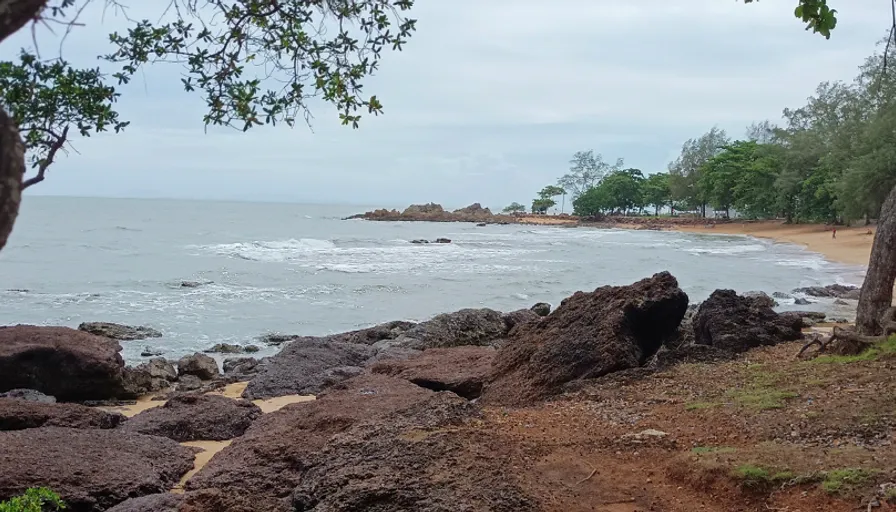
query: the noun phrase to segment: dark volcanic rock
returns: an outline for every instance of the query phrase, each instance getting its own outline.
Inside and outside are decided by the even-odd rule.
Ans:
[[[801,339],[802,320],[798,315],[778,314],[769,307],[761,305],[750,299],[738,295],[732,290],[716,290],[701,306],[694,320],[696,344],[711,346],[734,353],[739,353],[761,345],[773,345],[781,342]]]
[[[794,304],[797,305],[810,305],[811,303],[810,301],[806,299],[801,297],[798,297],[794,299]]]
[[[86,512],[103,511],[131,497],[166,492],[178,482],[179,478],[193,467],[194,451],[169,439],[123,432],[119,430],[93,429],[87,430],[52,427],[0,432],[0,444],[3,455],[0,459],[0,500],[20,494],[30,487],[45,486],[58,493],[72,512]]]
[[[537,303],[530,308],[535,313],[540,316],[547,316],[551,313],[552,307],[549,303],[540,302],[542,303]]]
[[[538,314],[530,309],[523,309],[515,311],[503,315],[506,327],[506,331],[508,332],[516,326],[528,322],[541,320],[542,316]]]
[[[646,365],[648,368],[658,370],[668,368],[677,364],[684,363],[708,363],[730,359],[734,354],[712,346],[687,343],[676,347],[662,346]]]
[[[219,343],[206,350],[203,352],[210,353],[235,354],[243,353],[246,349],[240,345],[223,343]]]
[[[127,396],[124,386],[124,362],[119,353],[121,346],[114,340],[63,327],[14,326],[10,327],[0,327],[0,392],[18,388],[34,389],[63,401],[102,400]]]
[[[237,377],[253,375],[257,373],[259,362],[257,359],[250,357],[242,357],[240,358],[230,358],[224,360],[223,365],[224,375],[230,377],[230,376]]]
[[[770,296],[766,293],[761,291],[750,291],[745,293],[741,295],[752,300],[753,300],[756,305],[761,307],[765,307],[774,308],[779,304]]]
[[[164,405],[146,410],[134,416],[121,427],[126,431],[169,438],[179,442],[202,440],[221,441],[241,436],[256,418],[262,414],[260,408],[248,401],[233,399],[217,395],[176,395],[168,400]]]
[[[773,298],[784,299],[793,299],[793,296],[789,294],[781,292],[775,292],[772,294]]]
[[[302,478],[292,497],[292,504],[296,511],[437,512],[473,511],[524,512],[539,510],[537,504],[526,495],[516,482],[506,448],[499,439],[488,436],[472,436],[462,431],[467,421],[478,417],[477,409],[456,396],[439,394],[383,419],[372,419],[355,425],[339,436],[334,436]]]
[[[272,333],[270,334],[266,334],[259,337],[258,336],[258,340],[263,343],[273,346],[278,346],[291,341],[299,337],[295,335],[288,335],[276,333]]]
[[[663,272],[628,286],[605,286],[588,293],[579,292],[564,300],[556,310],[539,322],[527,323],[515,330],[508,342],[496,355],[493,375],[483,394],[483,399],[492,403],[523,403],[561,392],[564,385],[576,380],[598,377],[609,373],[642,365],[669,339],[674,337],[688,306],[688,298],[671,274]]]
[[[217,363],[212,357],[200,353],[196,353],[190,356],[184,356],[178,362],[177,366],[179,375],[193,375],[203,380],[209,380],[219,376],[219,369]]]
[[[57,402],[56,398],[32,389],[14,389],[4,393],[0,393],[0,398],[6,398],[22,400],[32,402],[53,404]]]
[[[163,355],[164,351],[160,349],[156,349],[148,346],[146,346],[141,353],[141,357],[155,357]]]
[[[183,500],[182,496],[176,494],[167,493],[163,494],[153,494],[137,498],[133,498],[123,502],[108,510],[107,512],[179,512],[179,507]]]
[[[496,352],[493,348],[487,347],[464,346],[444,349],[428,349],[418,356],[403,361],[395,360],[378,362],[370,367],[370,372],[388,375],[408,380],[419,386],[436,391],[450,391],[468,399],[478,398],[491,370],[491,366]]]
[[[122,341],[126,341],[139,340],[149,338],[157,338],[162,336],[162,333],[152,328],[144,326],[130,326],[107,322],[86,322],[79,325],[78,330],[92,334]]]
[[[177,385],[177,391],[184,392],[195,391],[200,389],[204,386],[202,380],[198,377],[194,375],[181,375],[178,380]]]
[[[857,287],[849,285],[831,284],[823,287],[817,286],[794,289],[792,293],[801,293],[811,297],[830,298],[837,298],[858,300],[861,289]]]
[[[287,406],[278,411],[261,416],[244,434],[219,453],[195,476],[187,482],[188,491],[206,489],[219,490],[221,494],[214,506],[203,508],[203,512],[215,510],[226,510],[230,512],[285,512],[293,510],[291,504],[291,492],[299,484],[308,468],[320,457],[320,452],[332,437],[361,421],[388,417],[435,394],[404,380],[381,375],[369,374],[339,383],[321,394],[317,400]]]
[[[349,343],[372,345],[380,341],[395,339],[417,325],[416,323],[404,321],[393,321],[371,327],[353,331],[322,337],[326,342]]]
[[[169,362],[163,358],[156,358],[132,368],[125,368],[125,375],[126,385],[133,394],[142,394],[154,392],[169,388],[177,379],[177,372],[174,366]]]
[[[316,394],[339,379],[341,372],[327,372],[338,367],[359,367],[376,352],[372,346],[354,343],[330,342],[323,338],[299,338],[286,345],[277,355],[265,359],[259,367],[259,372],[250,382],[243,394],[245,398],[256,399],[298,394]]]
[[[483,346],[490,345],[503,339],[507,331],[507,325],[501,312],[485,308],[480,309],[465,309],[455,312],[438,315],[430,320],[417,324],[391,343],[380,342],[379,348],[393,344],[403,347],[421,350],[429,348],[444,348],[468,345]]]
[[[76,404],[66,404],[44,403],[7,398],[0,398],[0,431],[18,430],[46,426],[66,427],[82,429],[96,428],[105,429],[114,428],[127,419],[122,414],[110,413],[98,409]]]

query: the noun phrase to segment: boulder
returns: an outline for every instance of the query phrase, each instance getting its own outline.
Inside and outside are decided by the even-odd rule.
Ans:
[[[679,287],[676,279],[666,271],[627,286],[603,286],[592,292],[578,292],[564,300],[556,310],[539,322],[526,323],[514,330],[507,344],[500,349],[495,357],[493,374],[483,393],[483,400],[492,403],[516,404],[545,398],[562,391],[564,386],[572,381],[598,377],[616,371],[637,367],[647,362],[667,340],[674,338],[688,307],[688,297]]]
[[[114,428],[126,420],[121,414],[106,412],[102,410],[77,404],[67,404],[45,403],[7,398],[0,398],[0,431],[17,430],[47,426],[67,427],[81,429],[97,428],[104,429]]]
[[[253,375],[257,373],[259,361],[257,359],[250,357],[243,357],[239,358],[234,358],[224,359],[223,366],[224,375],[230,377],[240,378],[240,377]]]
[[[203,352],[209,353],[234,354],[243,353],[245,349],[241,345],[223,343],[218,343]]]
[[[292,510],[291,495],[307,470],[320,456],[326,444],[334,435],[345,431],[357,422],[393,416],[397,412],[434,395],[434,393],[404,380],[382,375],[366,374],[335,385],[321,394],[317,400],[290,405],[261,417],[240,437],[219,453],[185,485],[188,491],[207,490],[219,490],[221,494],[215,504],[216,508],[207,507],[201,510],[287,512]]]
[[[162,355],[165,353],[163,350],[154,348],[152,347],[146,346],[141,353],[141,357],[157,357]]]
[[[766,305],[762,305],[751,299],[737,295],[733,290],[716,290],[700,307],[694,320],[695,340],[697,344],[711,346],[734,353],[740,353],[760,345],[773,345],[781,342],[801,339],[802,320],[798,315],[778,314]]]
[[[307,337],[297,339],[288,344],[276,355],[264,359],[256,376],[252,378],[243,394],[244,398],[259,399],[298,394],[316,394],[339,379],[343,375],[353,375],[352,372],[344,372],[334,369],[342,367],[359,367],[376,352],[372,346],[355,343],[331,342],[324,338]]]
[[[402,217],[406,217],[410,220],[421,220],[429,218],[437,218],[443,216],[447,213],[441,205],[433,203],[427,203],[429,204],[415,205],[411,205],[404,210],[401,214]]]
[[[270,333],[258,337],[259,341],[268,345],[274,346],[278,346],[291,341],[299,337],[295,335],[288,335],[276,333]]]
[[[187,395],[174,395],[164,405],[146,410],[132,417],[121,427],[126,431],[169,438],[179,442],[203,440],[220,441],[231,439],[242,435],[261,414],[261,409],[247,400],[237,400],[218,395]]]
[[[507,333],[516,326],[528,322],[541,320],[542,317],[534,311],[530,309],[522,309],[508,313],[503,315]]]
[[[538,315],[541,316],[547,316],[551,313],[552,307],[549,303],[540,302],[533,305],[530,309]]]
[[[464,346],[451,348],[425,350],[420,355],[404,360],[381,361],[370,366],[370,372],[388,375],[408,380],[416,385],[435,391],[450,391],[466,399],[474,399],[480,396],[484,384],[488,377],[496,351],[489,347]]]
[[[825,286],[816,286],[800,288],[793,290],[793,293],[800,293],[811,297],[828,298],[840,298],[845,299],[858,300],[861,289],[858,287],[850,285],[833,284]]]
[[[105,337],[121,341],[128,341],[162,337],[162,333],[152,328],[144,326],[131,326],[107,322],[86,322],[79,325],[78,330]]]
[[[793,296],[789,294],[781,292],[773,292],[772,296],[773,298],[789,300],[789,299],[793,299]]]
[[[442,244],[450,244],[452,241],[450,239],[446,238],[438,238],[434,240],[433,243]]]
[[[56,403],[57,401],[55,397],[46,395],[38,391],[31,389],[14,389],[0,394],[0,398],[6,398],[22,400],[31,402],[46,403]]]
[[[801,297],[798,297],[794,299],[794,304],[797,305],[810,305],[811,303],[810,301],[806,299]]]
[[[503,339],[507,331],[507,325],[501,312],[485,308],[480,309],[464,309],[456,312],[437,315],[432,319],[415,325],[393,341],[384,343],[378,342],[377,348],[393,345],[420,350],[431,348],[443,348],[468,345],[485,346],[493,344]]]
[[[106,510],[129,498],[169,491],[193,466],[195,451],[166,438],[129,433],[116,429],[77,429],[54,427],[44,427],[13,431],[0,432],[0,446],[4,447],[0,461],[0,500],[18,495],[31,487],[45,486],[59,494],[71,512],[89,512]]]
[[[64,327],[41,327],[20,325],[11,327],[0,327],[0,392],[21,388],[33,389],[55,397],[61,401],[103,400],[127,396],[124,386],[124,361],[119,353],[121,346],[115,340]]]
[[[163,358],[156,358],[132,368],[125,368],[125,375],[126,385],[131,392],[136,395],[160,391],[169,388],[178,378],[177,372],[174,366],[169,362]]]
[[[438,394],[384,418],[376,418],[357,423],[340,435],[333,437],[304,474],[292,495],[291,505],[297,511],[401,511],[412,512],[494,511],[533,512],[542,508],[523,491],[512,470],[513,464],[500,437],[470,435],[463,431],[465,424],[479,417],[477,409],[458,397],[447,394]]]
[[[761,291],[749,291],[742,294],[742,296],[746,297],[754,301],[758,306],[762,306],[772,308],[777,307],[779,304],[770,296],[766,293]]]
[[[203,386],[203,382],[200,378],[194,375],[181,375],[178,380],[176,388],[178,392],[187,392],[200,390]]]
[[[179,375],[193,375],[203,380],[209,380],[219,376],[219,369],[216,361],[210,356],[200,353],[196,353],[190,356],[184,356],[178,361],[177,366]]]

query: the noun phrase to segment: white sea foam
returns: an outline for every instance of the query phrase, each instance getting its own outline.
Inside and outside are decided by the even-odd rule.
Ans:
[[[766,245],[756,244],[730,244],[728,245],[718,245],[710,247],[696,247],[684,248],[683,250],[688,253],[702,255],[702,254],[719,255],[731,255],[766,251],[767,249]]]

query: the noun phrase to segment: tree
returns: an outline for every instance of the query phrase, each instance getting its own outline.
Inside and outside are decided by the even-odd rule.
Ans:
[[[504,213],[512,214],[525,212],[526,208],[525,206],[516,202],[514,202],[509,205],[503,209]]]
[[[552,199],[548,198],[539,198],[533,200],[531,210],[533,214],[546,214],[548,209],[552,208],[556,205],[556,201]]]
[[[572,195],[574,200],[601,181],[609,173],[621,169],[625,163],[620,157],[613,166],[606,163],[601,154],[594,155],[593,150],[575,152],[570,163],[570,172],[558,179],[558,185],[565,191]]]
[[[376,96],[363,95],[363,82],[378,68],[385,50],[401,50],[415,29],[416,21],[405,17],[415,0],[284,0],[265,2],[175,0],[160,7],[161,22],[137,21],[123,34],[111,34],[112,51],[103,58],[122,67],[113,75],[119,84],[127,83],[145,64],[172,63],[183,68],[183,87],[188,91],[200,91],[208,107],[204,123],[247,130],[257,125],[283,123],[293,126],[298,118],[310,121],[309,98],[319,97],[335,106],[343,123],[357,128],[362,112],[378,115],[384,110]],[[23,54],[20,64],[3,65],[4,97],[0,110],[0,250],[4,247],[18,215],[27,153],[41,178],[58,150],[67,143],[70,125],[85,135],[106,129],[122,129],[124,124],[110,108],[118,94],[104,84],[97,70],[74,70],[65,63],[41,63]],[[0,0],[0,42],[33,21],[51,21],[71,27],[79,22],[76,0]],[[48,109],[49,101],[34,92],[50,92],[61,116]],[[26,91],[24,95],[9,99],[8,90]],[[25,111],[34,104],[41,106],[34,112]],[[19,126],[28,117],[33,124]]]
[[[598,186],[590,189],[572,201],[575,215],[583,217],[588,217],[600,215],[611,209],[611,198],[609,198],[607,188]]]
[[[644,205],[655,207],[655,216],[659,216],[660,209],[671,204],[671,192],[669,186],[669,174],[663,173],[654,173],[646,178],[642,186]]]
[[[711,130],[696,139],[690,139],[683,144],[680,156],[676,160],[669,164],[670,186],[674,200],[684,204],[690,209],[701,209],[701,215],[705,217],[707,200],[707,191],[702,187],[701,176],[705,164],[728,144],[729,140],[725,131],[714,126]]]

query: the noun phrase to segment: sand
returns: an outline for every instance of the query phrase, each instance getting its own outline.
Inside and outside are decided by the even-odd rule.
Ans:
[[[837,238],[832,238],[831,226],[817,225],[786,225],[781,222],[762,222],[760,223],[739,223],[719,224],[712,228],[700,226],[677,226],[674,231],[713,234],[741,234],[801,245],[814,252],[821,254],[830,261],[847,264],[867,266],[873,240],[874,227],[837,228]]]

